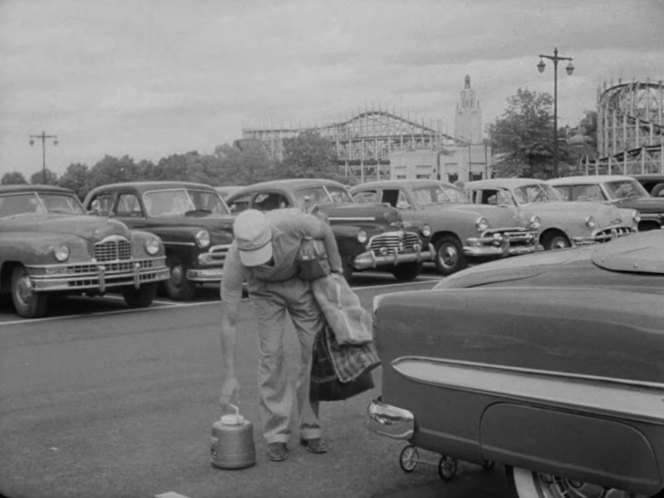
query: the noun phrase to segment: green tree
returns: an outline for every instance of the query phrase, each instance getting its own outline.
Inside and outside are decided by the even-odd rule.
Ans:
[[[23,174],[19,172],[16,171],[12,172],[5,173],[0,181],[0,184],[5,185],[9,185],[26,184],[28,183]]]
[[[57,175],[51,171],[47,168],[48,169],[38,171],[34,173],[30,176],[30,184],[39,184],[56,185],[58,180]],[[46,177],[46,181],[44,181],[44,176]]]
[[[313,131],[305,131],[296,137],[284,140],[284,158],[279,168],[280,176],[288,178],[331,178],[338,179],[339,175],[338,160],[335,148],[332,142]]]
[[[57,184],[62,187],[72,189],[80,199],[83,199],[90,189],[89,184],[90,171],[87,165],[79,163],[73,163],[68,166],[65,172],[58,180]]]
[[[250,139],[235,140],[233,146],[226,144],[215,148],[215,155],[220,161],[220,169],[217,185],[246,185],[274,178],[275,174],[274,163],[268,151],[261,141]]]
[[[102,185],[119,182],[131,181],[141,179],[139,168],[132,158],[126,155],[119,159],[108,155],[94,165],[90,171],[89,180],[89,187],[92,188]]]
[[[552,134],[553,118],[552,110],[553,98],[547,93],[532,92],[526,89],[518,89],[516,94],[507,99],[508,107],[501,117],[488,126],[488,132],[494,153],[503,156],[501,163],[494,169],[497,176],[549,177],[552,173],[553,153],[553,138]],[[567,162],[567,154],[565,149],[559,147],[559,163]]]

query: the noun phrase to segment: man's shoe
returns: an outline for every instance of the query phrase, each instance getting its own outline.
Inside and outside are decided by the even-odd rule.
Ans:
[[[269,443],[267,447],[266,456],[269,460],[277,462],[285,460],[288,456],[288,451],[286,443],[278,442],[273,443]]]
[[[300,439],[300,443],[310,452],[320,454],[327,452],[327,448],[324,442],[321,438],[314,438],[312,439]]]

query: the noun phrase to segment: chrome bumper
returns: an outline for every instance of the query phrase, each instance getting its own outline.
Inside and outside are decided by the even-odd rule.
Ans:
[[[471,257],[499,257],[512,256],[533,253],[538,249],[535,243],[530,245],[510,246],[503,246],[499,247],[493,246],[483,246],[479,247],[469,246],[465,246],[463,249],[464,254]]]
[[[367,426],[371,431],[384,436],[396,439],[403,439],[407,440],[411,438],[414,432],[414,416],[410,411],[391,405],[382,402],[380,397],[371,402],[367,410]]]
[[[355,257],[352,265],[354,269],[361,270],[375,268],[379,266],[385,266],[389,265],[396,266],[403,263],[431,261],[434,256],[434,248],[429,244],[428,249],[423,251],[404,253],[395,253],[383,256],[377,256],[371,251],[362,253]]]
[[[166,280],[170,277],[165,262],[165,256],[159,258],[98,263],[70,264],[39,266],[31,266],[27,267],[33,292],[93,290],[103,293],[109,288],[132,286],[137,289],[143,284]]]
[[[198,282],[212,282],[219,283],[221,280],[223,271],[222,268],[224,267],[218,267],[214,268],[194,269],[188,269],[186,276],[189,281]]]

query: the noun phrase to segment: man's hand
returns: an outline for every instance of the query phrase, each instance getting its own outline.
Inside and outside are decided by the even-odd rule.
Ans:
[[[237,405],[239,393],[239,385],[237,380],[235,376],[227,376],[222,384],[220,396],[220,403],[222,411],[226,411],[233,400]]]

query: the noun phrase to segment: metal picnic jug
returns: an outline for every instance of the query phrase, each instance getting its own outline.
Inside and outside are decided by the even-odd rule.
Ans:
[[[253,426],[251,422],[239,414],[239,408],[234,405],[230,405],[236,413],[224,415],[212,425],[211,446],[211,462],[214,467],[225,469],[240,469],[252,466],[256,463],[256,458],[253,434]]]

